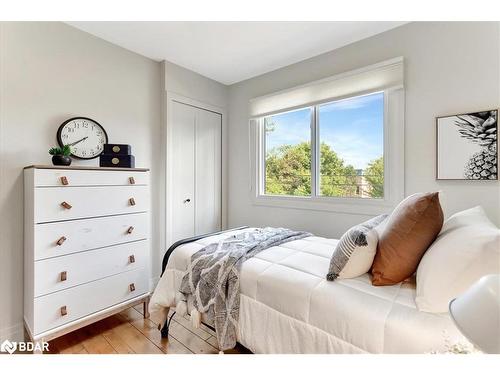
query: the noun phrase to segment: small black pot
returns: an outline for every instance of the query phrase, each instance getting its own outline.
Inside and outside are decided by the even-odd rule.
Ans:
[[[69,156],[59,155],[53,155],[52,157],[52,161],[53,165],[60,166],[67,166],[71,165],[72,160],[71,159]]]

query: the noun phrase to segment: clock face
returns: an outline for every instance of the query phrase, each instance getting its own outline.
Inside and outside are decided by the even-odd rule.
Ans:
[[[97,157],[103,152],[104,144],[108,142],[107,134],[102,126],[94,120],[83,117],[77,117],[65,121],[59,128],[57,135],[57,139],[60,145],[70,145],[72,156],[83,159],[92,159]]]

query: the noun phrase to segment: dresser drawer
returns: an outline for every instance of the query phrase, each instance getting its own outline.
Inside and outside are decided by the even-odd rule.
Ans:
[[[134,185],[149,185],[149,173],[137,171],[132,171],[86,170],[45,169],[35,169],[34,180],[35,187],[87,186]]]
[[[149,237],[148,229],[149,221],[148,213],[137,213],[135,214],[121,215],[87,219],[39,224],[34,225],[34,259],[37,260],[60,256],[82,251],[134,241],[145,239]]]
[[[34,298],[34,321],[33,334],[37,335],[45,331],[52,329],[112,306],[145,293],[149,291],[147,272],[143,269],[138,269],[116,275],[40,297]]]
[[[35,262],[34,271],[34,296],[36,297],[72,287],[109,276],[134,269],[143,268],[148,267],[148,240],[137,241],[120,245],[68,255],[60,257],[42,260]]]
[[[35,223],[49,222],[94,217],[141,212],[146,212],[149,208],[149,186],[132,186],[68,187],[41,187],[35,188],[34,199],[34,219]]]

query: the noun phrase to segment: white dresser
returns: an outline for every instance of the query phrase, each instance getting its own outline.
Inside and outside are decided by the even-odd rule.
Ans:
[[[33,341],[47,341],[143,302],[146,315],[149,298],[149,173],[148,169],[134,169],[74,167],[30,166],[24,169],[24,320],[27,331]]]

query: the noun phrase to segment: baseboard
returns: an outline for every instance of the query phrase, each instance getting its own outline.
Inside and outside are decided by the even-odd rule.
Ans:
[[[19,342],[20,341],[24,341],[24,326],[22,322],[19,323],[9,327],[7,327],[0,329],[0,342],[7,340]]]

